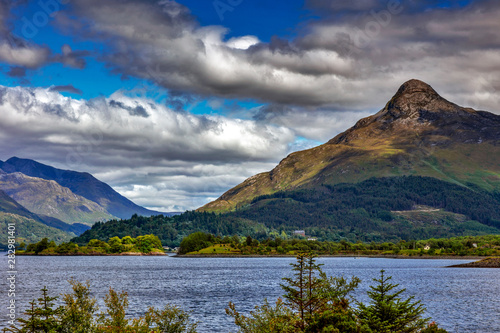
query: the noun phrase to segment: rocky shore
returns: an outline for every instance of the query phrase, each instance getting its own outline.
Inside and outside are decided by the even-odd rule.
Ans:
[[[449,266],[447,267],[455,267],[476,268],[500,268],[500,257],[490,257],[492,258],[487,258],[474,262],[464,264],[460,264]]]

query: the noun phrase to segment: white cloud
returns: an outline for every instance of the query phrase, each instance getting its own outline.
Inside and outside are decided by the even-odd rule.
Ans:
[[[10,144],[0,146],[0,156],[5,159],[15,155],[20,157],[36,159],[62,168],[91,172],[140,204],[150,207],[168,207],[172,209],[194,209],[255,173],[270,169],[278,159],[286,155],[295,138],[293,131],[285,127],[266,124],[251,120],[232,119],[220,116],[199,116],[184,112],[177,112],[146,98],[131,98],[119,91],[109,97],[90,100],[79,100],[66,97],[47,88],[9,88],[0,86],[0,135],[3,141]]]
[[[399,9],[386,17],[389,2],[374,0],[337,4],[330,1],[310,0],[307,5],[320,7],[319,19],[304,23],[299,30],[295,39],[285,41],[275,37],[268,43],[261,42],[256,36],[237,36],[226,40],[228,29],[221,26],[201,26],[185,7],[173,1],[155,3],[133,0],[121,1],[76,0],[72,3],[81,22],[58,19],[65,28],[86,24],[90,39],[102,38],[111,50],[100,58],[119,73],[153,81],[158,85],[181,93],[223,98],[250,99],[283,105],[327,108],[340,111],[353,110],[363,111],[380,108],[402,83],[413,78],[424,80],[454,101],[462,101],[464,94],[470,96],[467,101],[479,108],[498,112],[498,94],[484,94],[478,85],[472,85],[467,82],[482,76],[493,86],[491,77],[499,77],[500,41],[498,32],[500,28],[500,5],[493,1],[478,1],[466,6],[453,6],[448,9],[436,9],[431,1],[413,2],[402,2]]]
[[[260,41],[256,36],[245,36],[241,37],[236,37],[229,39],[226,43],[226,45],[232,48],[237,49],[245,50],[249,48],[249,47],[257,44],[261,42]]]

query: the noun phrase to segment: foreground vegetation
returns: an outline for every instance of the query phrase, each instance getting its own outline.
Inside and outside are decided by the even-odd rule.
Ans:
[[[433,237],[440,238],[494,234],[500,234],[500,192],[487,192],[472,184],[461,186],[432,178],[410,176],[406,177],[374,178],[355,184],[323,185],[310,189],[280,192],[255,198],[248,204],[240,207],[235,211],[222,214],[202,212],[186,212],[178,216],[168,217],[162,215],[147,217],[134,216],[127,220],[115,220],[104,223],[96,223],[92,228],[73,240],[82,246],[92,239],[107,240],[112,237],[136,236],[155,233],[165,246],[176,247],[189,234],[199,231],[220,235],[250,236],[260,241],[277,236],[284,238],[292,238],[295,229],[305,230],[306,234],[323,241],[376,242],[397,242],[401,240],[424,239]]]
[[[401,295],[406,289],[396,290],[399,285],[390,283],[391,277],[385,276],[382,269],[380,279],[373,279],[375,284],[368,293],[370,300],[369,304],[358,302],[351,297],[351,293],[356,289],[360,282],[359,278],[353,277],[350,281],[342,277],[335,277],[327,276],[321,269],[320,265],[315,262],[315,257],[310,254],[299,254],[296,263],[291,264],[293,273],[292,277],[284,278],[281,287],[284,292],[283,299],[278,299],[273,306],[265,299],[263,306],[256,306],[254,311],[248,316],[240,314],[232,302],[225,313],[233,317],[241,333],[269,332],[298,333],[340,332],[345,333],[387,333],[391,332],[410,333],[447,333],[444,329],[439,328],[436,323],[430,322],[430,318],[423,318],[425,308],[420,301],[415,301],[413,296],[402,300]]]
[[[175,306],[167,305],[162,309],[151,308],[141,317],[133,319],[126,319],[126,312],[129,304],[128,299],[128,294],[124,292],[119,293],[110,288],[104,300],[106,308],[105,312],[98,312],[97,300],[91,296],[88,283],[84,284],[76,281],[70,280],[73,289],[73,293],[63,295],[63,306],[55,307],[55,302],[58,297],[49,297],[47,288],[43,287],[41,297],[30,302],[30,306],[24,313],[24,317],[18,319],[18,323],[13,323],[10,327],[3,330],[3,332],[35,333],[40,332],[49,333],[151,333],[155,332],[172,333],[195,333],[197,324],[190,321],[188,313]]]
[[[291,263],[293,275],[282,279],[283,299],[278,299],[273,306],[267,300],[248,315],[240,314],[236,309],[236,305],[230,302],[225,312],[233,318],[241,333],[317,333],[321,332],[364,333],[387,333],[391,332],[406,333],[447,333],[428,318],[423,317],[425,309],[421,301],[415,301],[413,296],[406,299],[401,298],[404,289],[397,291],[398,285],[390,283],[391,277],[385,276],[383,269],[379,278],[374,280],[375,284],[368,293],[370,304],[355,301],[351,295],[361,281],[355,277],[350,280],[340,277],[326,276],[312,254],[298,254],[296,263]],[[106,308],[105,312],[99,312],[96,299],[91,297],[89,285],[70,280],[74,292],[63,295],[63,306],[55,307],[56,297],[49,296],[47,288],[43,288],[41,297],[31,302],[23,317],[12,323],[4,332],[101,333],[196,333],[197,324],[190,320],[188,313],[175,306],[167,305],[162,309],[149,308],[143,317],[132,319],[127,318],[128,297],[126,292],[117,293],[111,287],[104,300]]]
[[[112,237],[106,242],[95,239],[91,240],[84,246],[80,246],[75,243],[69,242],[58,245],[53,241],[49,241],[46,237],[39,242],[27,245],[25,250],[18,251],[18,254],[41,255],[92,255],[115,254],[133,254],[137,253],[144,254],[164,254],[161,242],[157,236],[153,235],[145,235],[134,238],[126,236],[121,239],[118,237]],[[21,243],[19,248],[24,249],[25,244]]]
[[[260,242],[250,237],[243,238],[238,236],[228,237],[218,237],[208,233],[198,232],[190,235],[181,242],[179,254],[222,255],[294,255],[299,252],[310,251],[323,255],[392,255],[415,256],[500,256],[500,235],[457,237],[446,239],[431,239],[407,242],[401,241],[394,243],[389,242],[377,243],[351,243],[346,241],[336,242],[323,242],[304,239],[297,239],[285,240],[278,237],[274,239],[270,238]]]

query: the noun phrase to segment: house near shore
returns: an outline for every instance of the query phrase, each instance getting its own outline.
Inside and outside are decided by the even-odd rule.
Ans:
[[[294,233],[294,235],[298,235],[304,237],[306,237],[305,231],[303,230],[295,230]]]

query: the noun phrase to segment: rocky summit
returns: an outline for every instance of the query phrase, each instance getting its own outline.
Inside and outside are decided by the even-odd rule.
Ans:
[[[414,139],[432,145],[452,143],[458,141],[473,143],[480,143],[485,140],[497,140],[500,136],[500,116],[487,112],[461,107],[441,97],[430,85],[418,80],[410,80],[402,85],[394,96],[381,111],[374,115],[361,120],[352,128],[332,139],[329,143],[335,144],[348,143],[353,140],[366,137],[385,137],[398,135],[402,139],[407,139],[413,136],[420,136]],[[422,135],[429,140],[423,140]]]
[[[308,150],[292,153],[280,162],[273,170],[253,176],[225,193],[218,199],[199,209],[203,211],[230,211],[246,205],[258,196],[272,194],[277,192],[307,188],[314,188],[323,184],[357,183],[373,177],[393,177],[409,175],[431,177],[470,188],[475,186],[488,191],[500,191],[500,116],[487,112],[459,106],[443,98],[427,83],[414,79],[404,83],[383,109],[373,115],[358,121],[355,126],[338,135],[323,145]]]

